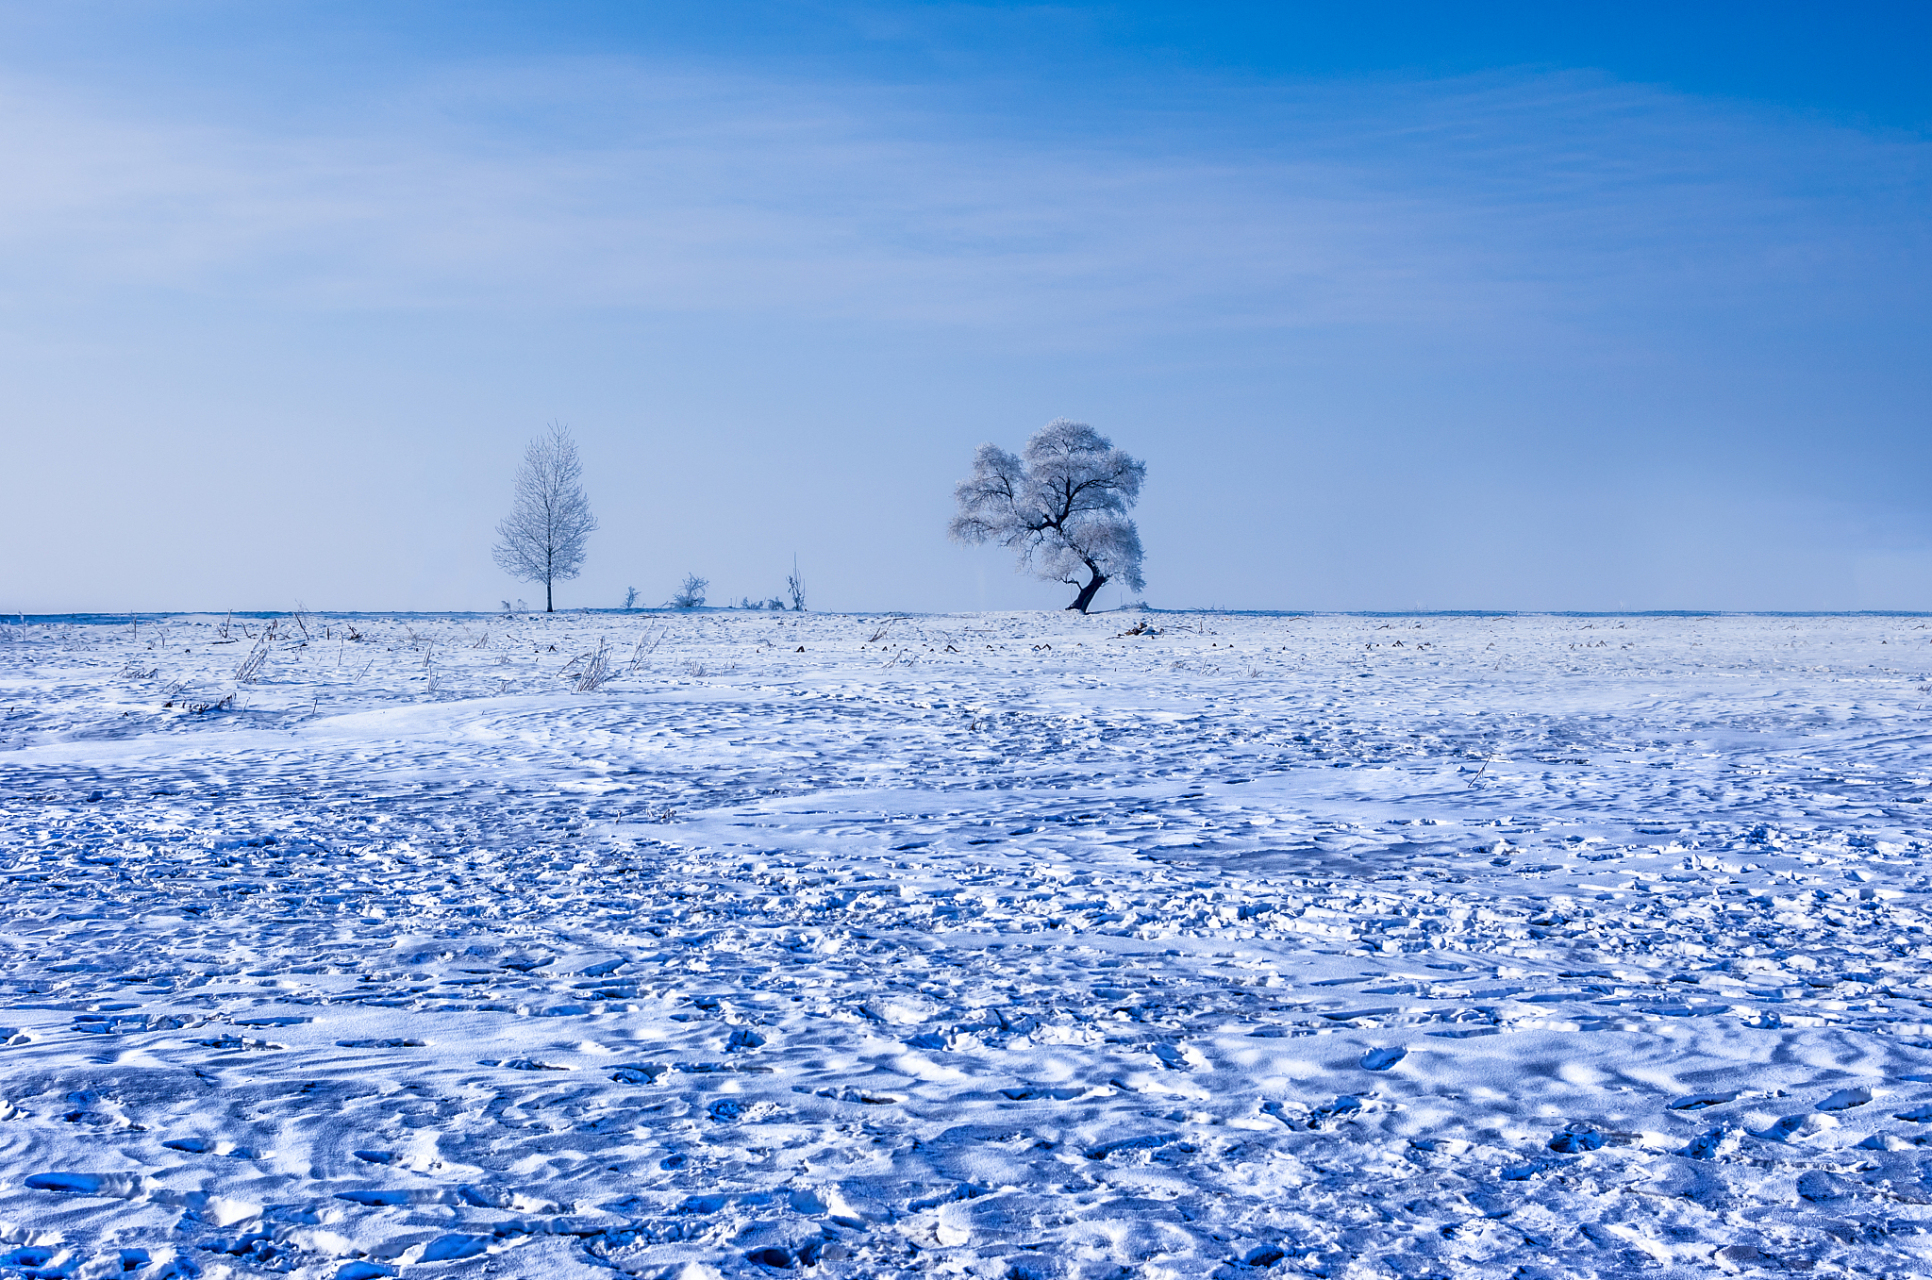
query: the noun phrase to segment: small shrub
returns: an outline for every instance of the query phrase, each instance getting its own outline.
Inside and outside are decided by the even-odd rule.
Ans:
[[[671,601],[672,606],[681,609],[692,609],[702,607],[705,603],[709,581],[691,572],[686,576]]]
[[[600,641],[598,648],[585,662],[574,686],[576,692],[597,692],[615,673],[609,661],[607,642]]]
[[[787,580],[787,590],[791,603],[790,607],[794,611],[805,612],[805,588],[800,575],[795,556],[794,567]]]

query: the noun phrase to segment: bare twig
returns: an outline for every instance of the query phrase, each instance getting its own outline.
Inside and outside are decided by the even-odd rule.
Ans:
[[[598,649],[588,659],[575,684],[575,691],[580,692],[596,692],[611,678],[613,673],[608,658],[608,643],[600,639]]]
[[[236,672],[237,684],[253,683],[259,676],[269,657],[274,633],[270,630],[264,632]]]
[[[641,666],[646,665],[647,661],[661,643],[666,629],[662,627],[656,627],[648,630],[640,636],[627,669],[627,674],[635,674]]]
[[[1493,754],[1486,754],[1482,759],[1482,763],[1477,773],[1471,780],[1469,785],[1473,788],[1481,781],[1489,764],[1493,762],[1501,762],[1503,757]]]

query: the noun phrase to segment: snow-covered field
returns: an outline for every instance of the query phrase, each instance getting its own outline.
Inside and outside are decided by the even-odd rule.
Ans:
[[[1932,618],[1409,618],[1023,614],[903,618],[715,613],[280,620],[157,622],[0,628],[0,1275],[749,1275],[1058,1277],[1711,1275],[1738,1272],[1922,1276],[1931,1271],[1932,949],[1927,926]],[[598,691],[574,688],[601,644],[612,676]]]

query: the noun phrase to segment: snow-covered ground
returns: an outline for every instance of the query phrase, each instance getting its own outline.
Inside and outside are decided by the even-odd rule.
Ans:
[[[0,1275],[750,1275],[1059,1277],[1708,1275],[1749,1272],[1922,1276],[1931,1271],[1932,942],[1927,926],[1932,618],[1410,618],[1016,614],[902,618],[712,613],[282,620],[266,644],[261,620],[0,628]],[[613,676],[598,691],[573,687],[601,644]],[[234,676],[259,651],[259,683]]]

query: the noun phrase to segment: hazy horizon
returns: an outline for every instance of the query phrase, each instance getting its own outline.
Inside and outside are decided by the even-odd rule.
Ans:
[[[1167,607],[1142,603],[1092,609],[1088,616],[1101,617],[1122,614],[1191,615],[1235,617],[1408,619],[1507,618],[1655,619],[1660,618],[1932,618],[1932,610],[1725,610],[1692,608],[1648,610],[1510,610],[1476,609],[1403,610],[1343,610],[1192,607]],[[123,626],[178,619],[267,619],[394,618],[399,617],[492,619],[506,616],[500,604],[496,610],[358,610],[330,609],[172,610],[0,615],[0,625],[68,623],[74,625]],[[560,607],[548,613],[539,607],[510,610],[513,617],[626,616],[649,618],[726,614],[737,617],[767,617],[774,621],[808,616],[905,619],[1006,613],[1055,615],[1069,611],[1051,606],[997,610],[911,611],[899,610],[809,610],[805,613],[721,604],[686,608],[664,605]]]

